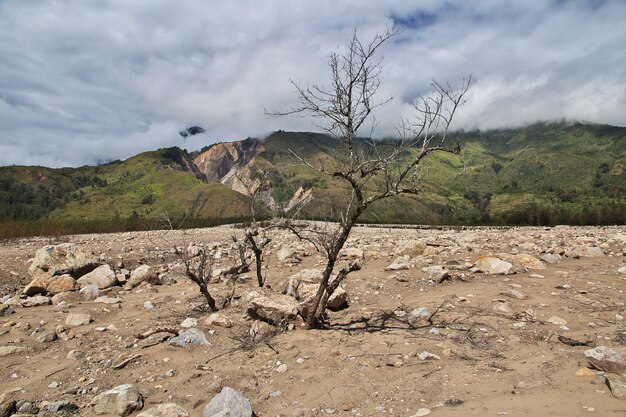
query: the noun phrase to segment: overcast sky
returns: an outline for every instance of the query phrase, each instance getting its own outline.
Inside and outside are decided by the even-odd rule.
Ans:
[[[76,166],[109,159],[124,159],[142,151],[175,145],[192,150],[213,142],[262,136],[274,130],[316,130],[309,120],[298,117],[271,119],[264,116],[264,109],[286,109],[297,104],[289,80],[323,83],[328,79],[327,58],[331,51],[344,45],[354,27],[364,39],[395,25],[404,26],[404,32],[383,47],[384,78],[379,97],[393,96],[393,102],[377,112],[378,135],[390,133],[400,116],[409,114],[414,96],[428,92],[431,79],[455,84],[471,73],[474,78],[467,104],[457,116],[456,128],[491,128],[523,125],[539,120],[569,119],[626,126],[626,1],[539,1],[456,0],[442,1],[366,1],[319,0],[315,1],[119,0],[0,0],[0,164]],[[204,127],[207,133],[183,140],[176,132],[194,124]]]

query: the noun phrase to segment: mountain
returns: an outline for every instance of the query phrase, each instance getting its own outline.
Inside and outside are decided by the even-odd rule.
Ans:
[[[50,224],[70,230],[141,228],[152,226],[164,212],[177,220],[185,217],[188,224],[206,224],[244,218],[249,215],[249,195],[269,179],[272,189],[262,191],[261,196],[266,205],[288,211],[299,202],[307,202],[301,214],[310,218],[329,219],[349,196],[345,184],[337,179],[323,176],[294,158],[293,153],[312,163],[329,167],[340,163],[341,155],[331,137],[317,133],[277,131],[264,140],[250,138],[240,141],[215,144],[191,153],[178,148],[168,148],[140,154],[126,160],[102,165],[55,169],[20,166],[0,167],[0,220],[4,221],[0,235],[18,226],[35,228]],[[481,223],[545,224],[566,223],[625,223],[626,208],[626,128],[576,123],[540,123],[522,128],[459,132],[453,134],[462,142],[462,156],[438,154],[426,159],[418,171],[422,193],[418,196],[403,196],[379,202],[363,215],[364,222],[476,224]],[[383,151],[393,143],[389,140],[378,144]],[[371,188],[381,187],[381,182],[373,181]]]

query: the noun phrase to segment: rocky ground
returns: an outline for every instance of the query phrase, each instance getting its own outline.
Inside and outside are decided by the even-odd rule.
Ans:
[[[237,280],[220,277],[219,272],[234,265],[238,255],[231,238],[242,230],[220,227],[184,231],[69,236],[58,241],[36,238],[2,242],[0,252],[0,415],[69,415],[214,416],[230,401],[250,416],[246,398],[257,416],[473,416],[582,415],[621,416],[626,414],[626,324],[626,229],[583,227],[445,230],[356,228],[344,256],[362,260],[363,268],[345,280],[345,295],[328,315],[331,326],[326,330],[307,330],[297,312],[325,259],[312,248],[284,232],[274,234],[267,254],[267,282],[272,289],[259,291],[253,273],[242,274]],[[204,249],[212,254],[215,282],[208,287],[220,306],[232,297],[229,307],[211,315],[196,286],[185,277],[184,259],[172,249],[177,246],[192,258]],[[280,294],[288,286],[290,295]]]

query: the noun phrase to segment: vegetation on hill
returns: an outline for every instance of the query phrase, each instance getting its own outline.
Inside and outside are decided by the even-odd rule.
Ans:
[[[378,203],[363,214],[363,221],[383,223],[462,224],[626,224],[626,128],[576,123],[538,123],[524,128],[458,132],[462,145],[461,158],[445,154],[435,155],[423,163],[418,172],[423,193]],[[178,219],[187,214],[187,225],[207,225],[243,219],[249,214],[247,198],[218,183],[207,183],[187,152],[177,148],[168,148],[140,154],[126,160],[95,166],[54,169],[42,167],[10,166],[0,168],[0,236],[7,237],[28,234],[55,234],[94,231],[119,231],[155,227],[162,212]],[[299,187],[314,188],[314,197],[301,213],[310,218],[332,219],[338,202],[346,198],[345,185],[331,178],[322,178],[312,169],[294,159],[289,149],[306,159],[332,167],[342,155],[330,151],[332,138],[320,134],[277,131],[265,140],[263,150],[254,160],[253,172],[267,171],[272,180],[274,200],[287,201]],[[373,181],[372,190],[382,184]]]

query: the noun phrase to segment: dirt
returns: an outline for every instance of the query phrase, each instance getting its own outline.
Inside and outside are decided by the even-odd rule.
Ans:
[[[350,297],[349,307],[329,313],[329,329],[308,331],[298,318],[289,329],[276,329],[252,321],[238,303],[238,295],[257,284],[252,272],[241,276],[235,286],[235,299],[222,313],[235,323],[231,328],[208,326],[203,322],[210,313],[194,284],[179,275],[172,274],[178,282],[166,285],[143,285],[132,290],[116,287],[100,293],[124,300],[118,306],[78,300],[67,306],[14,307],[15,313],[0,318],[0,346],[25,346],[27,351],[0,358],[0,396],[34,402],[42,408],[39,415],[60,415],[45,410],[45,401],[67,400],[80,407],[79,415],[95,415],[89,403],[96,394],[119,384],[135,384],[145,396],[144,410],[158,403],[175,402],[194,416],[200,416],[205,404],[225,385],[244,393],[258,416],[412,416],[427,408],[432,416],[577,416],[582,415],[621,416],[626,414],[626,400],[614,398],[606,384],[592,384],[596,377],[574,375],[588,364],[583,354],[588,346],[570,346],[558,338],[616,347],[626,344],[625,306],[626,274],[617,272],[626,262],[625,227],[599,228],[585,227],[443,230],[422,230],[358,227],[353,233],[348,246],[364,250],[363,269],[349,275],[344,286]],[[146,232],[73,236],[62,238],[96,254],[115,269],[132,269],[142,262],[165,270],[180,260],[170,249],[175,245],[221,242],[222,256],[216,266],[232,266],[237,252],[231,247],[231,235],[242,232],[229,226],[180,232]],[[51,242],[41,237],[4,242],[0,247],[0,295],[17,295],[30,280],[29,263],[37,249]],[[561,263],[509,275],[490,275],[469,269],[480,256],[525,253],[538,258],[545,252],[565,253]],[[302,245],[285,233],[273,237],[266,282],[276,291],[285,287],[288,277],[303,269],[322,267],[324,257],[307,247],[300,263],[281,263],[274,254],[285,244]],[[144,340],[136,336],[158,326],[177,329],[187,317],[197,318],[211,345],[183,348],[170,345],[164,332]],[[415,240],[427,244],[427,255],[411,256],[411,269],[387,272],[400,241]],[[93,323],[72,328],[64,326],[69,339],[40,343],[34,339],[47,331],[60,331],[69,313],[90,313]],[[573,258],[572,249],[580,246],[601,248],[605,256]],[[228,281],[209,286],[219,303],[231,293]],[[426,273],[423,268],[448,264],[450,279]],[[112,369],[122,354],[139,356],[120,369]],[[428,317],[417,319],[411,313],[419,307],[428,307]],[[524,300],[503,294],[512,289],[528,296]],[[565,326],[548,322],[553,315],[566,320]],[[426,350],[439,358],[421,360],[419,355]],[[81,359],[68,359],[71,350],[85,353]],[[251,326],[260,329],[254,339],[250,335]],[[155,308],[146,310],[144,302],[150,301]],[[496,311],[504,303],[511,311]]]

